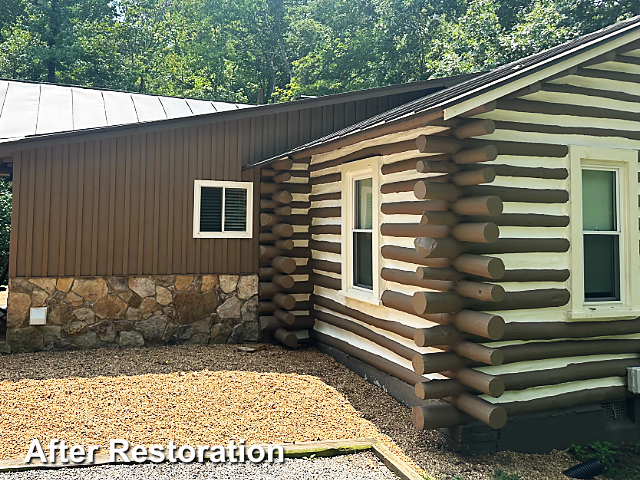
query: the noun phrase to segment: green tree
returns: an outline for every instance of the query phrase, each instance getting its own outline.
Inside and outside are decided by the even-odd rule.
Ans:
[[[0,180],[0,265],[1,263],[0,271],[8,259],[9,251],[10,238],[11,216],[11,195],[12,187],[10,182],[2,180]]]

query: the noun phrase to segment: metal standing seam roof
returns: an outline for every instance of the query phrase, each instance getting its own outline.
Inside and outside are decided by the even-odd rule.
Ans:
[[[245,108],[254,106],[244,104],[151,95],[95,89],[73,86],[65,86],[0,79],[0,140],[15,139],[48,134],[164,120],[189,117]]]
[[[42,119],[44,123],[36,119],[36,133],[16,137],[3,135],[2,121],[0,124],[0,146],[27,144],[34,141],[50,142],[65,138],[87,133],[106,133],[139,127],[146,128],[157,125],[158,129],[184,121],[193,123],[206,122],[218,116],[223,117],[244,118],[257,115],[275,114],[305,108],[321,107],[349,101],[364,101],[384,95],[404,94],[419,90],[442,90],[479,74],[475,73],[387,86],[277,103],[258,105],[232,104],[221,102],[176,98],[76,87],[60,87],[64,89],[76,89],[80,93],[95,92],[110,100],[121,95],[131,96],[131,102],[120,103],[119,108],[106,106],[103,112],[97,111],[100,122],[89,123],[80,129],[68,130],[58,124],[57,116],[48,116]],[[21,85],[43,86],[47,98],[52,96],[46,94],[49,87],[59,87],[55,85],[24,82],[0,79],[0,114],[1,116],[9,82],[18,84],[18,88],[13,88],[13,104],[33,102],[38,93],[37,89],[22,88],[23,99],[18,91]],[[67,119],[70,114],[72,120],[65,123],[73,123],[74,116],[93,119],[94,115],[86,111],[90,104],[84,104],[79,108],[66,113]],[[105,119],[116,121],[117,116],[133,120],[134,113],[139,119],[131,123],[104,124]],[[66,102],[67,108],[72,108],[76,103],[76,95],[71,95],[72,100]],[[71,93],[67,90],[58,90],[59,94],[69,97]],[[179,114],[188,113],[186,106],[193,113],[185,117]],[[32,106],[39,110],[38,101]],[[31,117],[36,116],[32,107]],[[45,100],[46,107],[51,101]],[[212,104],[214,109],[209,108],[208,104]],[[13,112],[16,107],[9,107]]]
[[[341,139],[356,133],[431,110],[435,108],[446,108],[532,73],[536,68],[541,69],[569,58],[566,54],[576,55],[596,46],[592,42],[600,40],[604,42],[612,40],[611,35],[620,34],[626,34],[633,30],[640,28],[640,15],[632,18],[524,58],[504,65],[486,73],[476,76],[447,88],[412,101],[310,142],[285,152],[246,166],[246,169],[265,165],[280,159],[285,158],[294,153],[304,151],[316,146]]]

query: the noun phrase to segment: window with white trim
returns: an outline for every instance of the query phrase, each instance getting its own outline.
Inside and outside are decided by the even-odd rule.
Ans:
[[[373,303],[379,303],[379,274],[378,270],[379,258],[379,221],[378,217],[379,201],[378,157],[372,158],[346,164],[341,167],[342,172],[343,192],[342,209],[344,213],[342,217],[342,293],[346,296]]]
[[[587,147],[571,147],[571,261],[571,319],[610,319],[636,318],[640,313],[640,255],[638,251],[639,236],[637,215],[638,181],[638,152],[631,150],[594,148]]]
[[[587,166],[582,168],[582,208],[583,230],[583,259],[584,302],[601,302],[620,301],[620,271],[621,223],[619,213],[619,169],[599,168]]]
[[[351,226],[352,283],[354,287],[373,291],[373,195],[372,186],[373,178],[369,177],[353,178],[353,212]]]
[[[194,205],[193,232],[194,238],[252,238],[252,226],[253,184],[249,182],[237,182],[202,180],[195,180],[194,189]]]

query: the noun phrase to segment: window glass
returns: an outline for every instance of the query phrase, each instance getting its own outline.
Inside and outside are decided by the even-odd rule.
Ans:
[[[200,203],[200,232],[222,232],[222,211],[223,191],[223,187],[202,187],[201,190]]]
[[[585,301],[615,301],[620,300],[619,283],[619,259],[618,236],[610,235],[587,235],[584,235],[584,279]]]
[[[585,301],[591,302],[620,300],[620,235],[617,216],[617,170],[594,170],[584,169],[582,173],[583,223],[584,277],[584,293]]]
[[[246,230],[247,200],[247,190],[243,188],[225,188],[225,210],[224,231],[230,231],[241,232]]]
[[[373,234],[372,230],[373,226],[373,197],[372,178],[363,179],[355,180],[354,185],[354,222],[352,243],[353,261],[353,285],[362,288],[373,290]]]
[[[355,208],[355,229],[372,229],[373,209],[372,200],[373,196],[372,183],[372,178],[368,178],[355,181],[355,193],[354,191],[356,205]]]
[[[604,170],[583,170],[582,175],[583,219],[583,230],[588,231],[610,231],[617,230],[617,222],[615,209],[616,205],[615,199],[616,195],[616,172]]]

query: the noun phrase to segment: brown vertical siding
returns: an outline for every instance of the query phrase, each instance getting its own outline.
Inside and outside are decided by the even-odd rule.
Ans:
[[[256,273],[259,265],[257,254],[259,224],[259,170],[242,171],[242,166],[286,150],[398,105],[402,99],[398,94],[374,99],[354,101],[159,132],[122,134],[116,137],[34,149],[15,153],[10,276],[15,277],[120,275],[190,273]],[[254,191],[254,239],[193,239],[193,192],[195,179],[207,179],[257,182]]]

